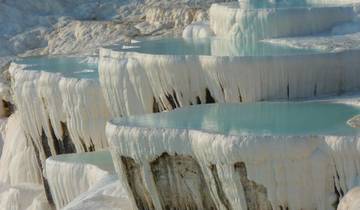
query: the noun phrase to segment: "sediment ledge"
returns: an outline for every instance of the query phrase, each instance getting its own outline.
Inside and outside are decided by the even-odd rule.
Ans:
[[[115,172],[110,154],[108,151],[101,151],[99,152],[94,152],[73,154],[59,155],[55,157],[52,157],[46,160],[46,177],[54,203],[57,209],[61,209],[81,194],[85,192],[102,180]]]
[[[165,209],[169,208],[180,209],[186,208],[193,209],[207,208],[212,209],[316,209],[324,210],[335,209],[339,201],[349,190],[358,185],[358,166],[360,138],[356,135],[330,135],[326,134],[278,135],[249,134],[245,135],[225,135],[207,131],[193,129],[175,128],[173,124],[167,126],[158,120],[155,127],[132,124],[124,120],[113,120],[107,124],[106,131],[117,172],[119,176],[130,195],[134,208],[145,209]]]

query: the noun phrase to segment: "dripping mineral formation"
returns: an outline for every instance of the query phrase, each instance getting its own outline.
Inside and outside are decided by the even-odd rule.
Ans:
[[[359,2],[352,0],[258,1],[248,0],[226,3],[222,0],[202,1],[134,1],[112,0],[53,1],[41,0],[27,1],[0,1],[0,65],[2,73],[0,83],[0,128],[2,136],[0,140],[0,210],[101,209],[282,209],[301,210],[358,209],[359,163],[360,40]]]
[[[119,175],[126,183],[134,208],[145,209],[164,209],[169,208],[192,209],[324,209],[333,209],[343,194],[358,185],[358,170],[348,170],[348,168],[357,168],[357,163],[352,161],[359,158],[358,141],[355,130],[346,125],[347,118],[360,111],[358,107],[333,103],[306,102],[290,103],[283,102],[279,103],[260,103],[241,105],[199,105],[192,108],[184,108],[166,113],[131,117],[114,120],[107,125],[107,131],[114,162]],[[311,122],[314,117],[319,120]],[[235,115],[240,118],[230,118]],[[291,123],[288,119],[295,119]]]

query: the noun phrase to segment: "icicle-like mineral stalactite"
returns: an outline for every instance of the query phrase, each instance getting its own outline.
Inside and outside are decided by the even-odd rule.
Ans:
[[[201,69],[199,61],[196,57],[151,55],[141,54],[126,54],[106,49],[101,49],[101,54],[99,66],[100,81],[107,104],[110,109],[113,116],[125,116],[137,114],[150,113],[155,111],[170,110],[177,107],[186,106],[199,103],[205,103],[205,84],[200,71]]]
[[[40,182],[43,183],[49,203],[53,202],[50,192],[48,183],[42,171],[46,158],[59,154],[89,151],[106,148],[108,144],[105,135],[105,122],[109,117],[109,113],[103,98],[98,81],[93,80],[64,78],[60,74],[26,70],[26,66],[13,63],[9,69],[12,80],[12,89],[14,97],[14,102],[19,114],[20,124],[23,130],[25,136],[24,141],[36,155],[36,160],[33,160],[31,165],[35,165],[40,175]]]
[[[340,94],[344,92],[360,90],[360,81],[359,72],[360,60],[356,58],[360,55],[360,51],[353,51],[325,54],[318,54],[283,56],[237,57],[205,56],[159,55],[125,52],[108,49],[101,49],[99,70],[101,85],[105,99],[113,117],[125,116],[135,114],[151,113],[155,110],[171,110],[175,108],[201,103],[217,102],[222,103],[247,102],[280,99],[290,100]]]
[[[1,185],[0,190],[0,209],[5,210],[18,210],[16,209],[23,210],[52,210],[52,209],[47,202],[44,193],[42,186],[37,184],[25,183],[27,184],[22,184],[11,186],[5,185]]]
[[[46,175],[54,202],[57,209],[61,209],[78,196],[86,191],[103,179],[114,173],[112,161],[108,152],[94,152],[92,153],[83,153],[67,155],[61,155],[53,158],[53,157],[46,160]],[[104,161],[100,166],[93,163],[104,157],[104,154],[109,157],[106,162]]]
[[[52,155],[74,152],[91,151],[98,149],[105,148],[107,144],[104,131],[105,123],[109,116],[107,108],[104,102],[99,83],[93,80],[65,78],[59,74],[26,70],[24,65],[12,64],[9,69],[12,77],[15,104],[21,116],[22,125],[27,136],[33,141],[40,153],[41,161]]]
[[[243,43],[252,42],[267,38],[285,37],[292,36],[310,35],[328,30],[337,24],[352,20],[356,14],[353,5],[332,4],[326,5],[302,5],[296,7],[286,6],[278,8],[275,6],[257,8],[255,4],[262,4],[258,2],[248,2],[250,3],[228,4],[213,4],[209,10],[210,27],[214,32],[216,36],[233,38]],[[282,2],[277,2],[273,5],[280,4]]]
[[[3,138],[4,141],[3,152],[1,155],[0,164],[0,182],[13,185],[24,183],[35,183],[40,184],[42,181],[41,170],[38,164],[37,155],[34,147],[31,142],[25,136],[24,130],[22,128],[20,112],[16,112],[10,116],[6,123]]]

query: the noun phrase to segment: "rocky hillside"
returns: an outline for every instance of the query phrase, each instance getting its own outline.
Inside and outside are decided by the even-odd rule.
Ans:
[[[80,0],[76,1],[66,0],[34,0],[30,2],[25,0],[0,0],[0,66],[3,66],[17,55],[24,56],[30,55],[63,54],[97,54],[96,49],[100,46],[107,45],[126,40],[130,38],[146,36],[156,36],[179,35],[185,26],[195,21],[203,20],[207,20],[207,11],[211,3],[217,2],[230,1],[228,0],[183,0],[179,1],[175,0],[170,1],[166,0],[161,1],[155,0],[138,0],[134,1],[122,0]]]

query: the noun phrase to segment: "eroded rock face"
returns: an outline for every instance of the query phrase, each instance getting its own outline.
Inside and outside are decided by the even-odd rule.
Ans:
[[[216,187],[211,190],[215,190],[218,197],[217,204],[214,199],[213,194],[206,181],[205,176],[198,162],[193,157],[184,155],[170,155],[165,152],[154,160],[149,163],[152,178],[156,190],[155,195],[150,195],[147,186],[151,185],[151,180],[148,184],[143,182],[150,177],[145,177],[142,168],[144,166],[137,163],[132,158],[126,157],[121,158],[124,168],[128,184],[135,199],[136,204],[139,209],[157,209],[154,204],[153,199],[159,200],[161,209],[223,209],[229,210],[241,208],[233,206],[230,202],[218,173],[216,165],[209,165],[210,175]],[[234,184],[236,188],[243,192],[245,199],[244,207],[249,210],[273,210],[272,206],[267,197],[267,190],[264,186],[253,181],[248,178],[245,162],[238,162],[233,165],[235,179],[239,179]],[[286,209],[285,206],[280,208]]]
[[[216,190],[218,194],[219,198],[221,202],[227,210],[233,209],[231,207],[231,205],[227,197],[226,196],[225,192],[224,192],[222,184],[217,170],[216,165],[211,165],[210,167],[211,173],[215,182]]]
[[[272,210],[272,208],[271,204],[267,198],[267,191],[265,187],[253,181],[248,179],[247,174],[245,163],[241,162],[239,162],[234,165],[235,171],[240,177],[240,181],[243,188],[248,210]]]
[[[210,195],[210,193],[205,181],[199,165],[192,157],[179,155],[171,156],[164,152],[162,155],[150,164],[156,187],[159,193],[161,204],[163,209],[216,209],[215,205]]]
[[[144,186],[145,186],[142,178],[141,172],[140,165],[135,162],[132,158],[125,157],[121,157],[122,163],[126,172],[127,181],[131,189],[135,199],[136,204],[139,209],[155,209],[151,199],[148,192]]]

